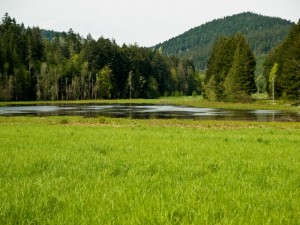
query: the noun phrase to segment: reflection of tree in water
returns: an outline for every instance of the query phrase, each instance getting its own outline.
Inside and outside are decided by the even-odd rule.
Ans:
[[[292,112],[273,110],[235,110],[208,108],[204,108],[186,107],[166,105],[138,105],[129,103],[131,104],[101,105],[82,105],[76,104],[78,105],[52,106],[14,106],[0,107],[0,115],[21,115],[44,116],[72,116],[93,117],[106,116],[104,117],[122,118],[155,119],[163,118],[170,119],[174,118],[181,119],[212,120],[224,120],[247,121],[269,122],[274,121],[300,121],[300,114],[297,112]]]

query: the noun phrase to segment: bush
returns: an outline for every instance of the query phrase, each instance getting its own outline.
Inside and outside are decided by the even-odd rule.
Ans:
[[[106,118],[105,116],[99,116],[98,119],[99,123],[102,124],[106,124],[107,123]]]
[[[60,120],[60,124],[68,124],[69,122],[70,121],[66,118],[64,118]]]
[[[192,94],[193,97],[197,97],[198,95],[199,94],[195,91],[193,91]]]

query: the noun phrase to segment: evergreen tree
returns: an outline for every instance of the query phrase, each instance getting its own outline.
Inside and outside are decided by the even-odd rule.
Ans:
[[[224,85],[223,83],[231,65],[231,59],[233,55],[231,52],[230,44],[230,40],[226,37],[220,37],[215,44],[210,58],[208,62],[205,80],[205,85],[206,83],[205,89],[204,96],[213,101],[218,100],[224,100]]]
[[[290,32],[286,40],[285,58],[283,60],[282,66],[283,88],[284,95],[289,99],[296,99],[300,100],[300,19],[298,23],[298,24],[293,27]]]
[[[256,91],[256,87],[254,78],[255,64],[255,58],[242,34],[239,33],[229,38],[220,38],[216,43],[209,62],[205,82],[205,97],[211,100],[226,101],[242,101],[249,100],[251,94]]]
[[[267,79],[275,63],[278,63],[277,75],[274,84],[274,93],[275,97],[280,97],[285,99],[289,99],[293,100],[300,99],[300,36],[300,20],[297,25],[293,26],[290,31],[287,38],[273,51],[269,54],[265,62],[264,67],[264,75],[267,80],[267,84],[270,88],[270,81]],[[268,89],[269,94],[272,95],[272,89]]]

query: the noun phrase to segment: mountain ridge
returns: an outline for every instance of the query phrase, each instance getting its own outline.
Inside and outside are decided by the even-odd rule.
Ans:
[[[213,20],[193,28],[183,33],[164,42],[157,44],[152,48],[157,49],[168,55],[175,55],[183,58],[187,58],[194,61],[196,65],[199,69],[205,70],[207,62],[215,42],[221,35],[229,36],[239,32],[245,36],[251,48],[256,55],[266,54],[273,48],[277,46],[287,35],[291,27],[296,23],[277,17],[271,17],[253,13],[251,12],[245,12]]]

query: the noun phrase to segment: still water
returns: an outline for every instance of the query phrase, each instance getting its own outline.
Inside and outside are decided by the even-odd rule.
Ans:
[[[10,106],[0,107],[0,116],[32,115],[30,116],[65,116],[70,115],[74,116],[93,117],[103,116],[112,117],[135,118],[141,119],[154,118],[168,118],[187,119],[210,120],[230,120],[253,121],[260,121],[264,122],[271,121],[300,121],[300,112],[294,112],[275,110],[234,110],[211,108],[201,108],[165,105],[134,105],[124,104],[102,105],[91,105],[84,104],[80,105],[43,105],[21,106]]]

